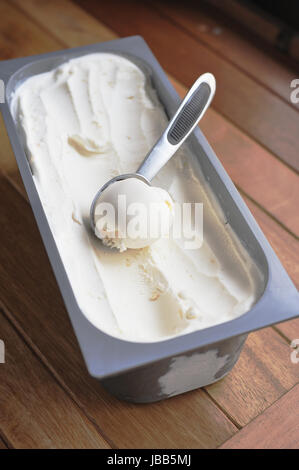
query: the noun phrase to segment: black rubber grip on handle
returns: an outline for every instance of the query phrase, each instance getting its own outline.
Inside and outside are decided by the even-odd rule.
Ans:
[[[179,144],[182,139],[187,135],[190,129],[194,125],[205,106],[208,100],[211,93],[211,89],[208,83],[204,82],[194,91],[189,100],[185,105],[179,116],[175,120],[173,124],[169,130],[167,136],[168,141],[172,144],[175,145]]]

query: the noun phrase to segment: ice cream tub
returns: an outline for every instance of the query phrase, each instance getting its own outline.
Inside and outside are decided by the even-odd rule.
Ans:
[[[255,297],[249,308],[234,318],[206,327],[181,330],[178,334],[163,337],[147,338],[141,341],[139,336],[118,336],[95,323],[80,307],[70,277],[69,268],[63,260],[33,176],[34,171],[24,144],[24,138],[13,116],[12,103],[17,90],[28,78],[53,70],[70,60],[97,53],[115,54],[132,62],[142,71],[149,81],[168,117],[172,116],[181,101],[165,74],[142,37],[135,36],[123,39],[29,57],[0,62],[0,76],[5,86],[5,102],[1,104],[1,110],[24,184],[45,246],[85,361],[89,373],[98,380],[113,394],[122,399],[134,402],[153,402],[208,385],[220,379],[228,373],[237,361],[248,333],[273,324],[295,318],[299,313],[299,299],[298,292],[227,174],[198,127],[186,143],[194,172],[198,170],[206,185],[209,196],[209,202],[221,220],[222,229],[255,268]],[[117,286],[111,302],[116,302],[126,292],[118,292]],[[197,261],[195,257],[190,262],[193,266]],[[134,295],[129,305],[134,307]]]

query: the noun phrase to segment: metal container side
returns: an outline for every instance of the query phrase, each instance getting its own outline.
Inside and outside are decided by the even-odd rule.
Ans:
[[[202,347],[190,352],[156,362],[152,364],[134,369],[127,372],[103,379],[101,382],[105,389],[120,399],[136,403],[149,403],[172,397],[192,390],[206,386],[219,380],[229,373],[237,361],[247,337],[247,335],[241,335],[208,346]]]
[[[11,114],[9,106],[13,92],[22,81],[33,75],[47,71],[74,57],[94,52],[112,52],[126,56],[149,74],[159,98],[169,116],[175,112],[180,100],[159,64],[142,38],[138,36],[30,57],[0,62],[0,77],[6,84],[6,102],[1,105],[1,109],[16,158],[49,258],[61,291],[85,361],[91,375],[102,380],[105,387],[121,398],[133,401],[153,401],[187,391],[207,384],[219,379],[231,370],[239,355],[248,332],[299,316],[299,296],[297,291],[238,192],[200,130],[195,130],[188,143],[203,174],[235,234],[261,271],[264,279],[259,299],[250,311],[231,321],[202,330],[154,343],[138,343],[115,338],[95,328],[80,311],[72,290],[37,192],[22,143]]]

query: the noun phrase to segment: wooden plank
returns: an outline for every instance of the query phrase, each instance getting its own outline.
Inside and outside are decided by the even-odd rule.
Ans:
[[[48,52],[66,47],[70,44],[74,47],[98,41],[105,41],[113,39],[116,37],[114,33],[89,15],[80,8],[66,0],[62,9],[62,2],[58,0],[43,3],[43,9],[39,0],[35,0],[27,5],[30,9],[34,10],[37,19],[40,12],[42,13],[44,19],[53,26],[53,34],[45,34],[42,26],[28,18],[26,14],[26,10],[16,9],[17,1],[13,7],[12,1],[2,1],[0,4],[0,16],[6,20],[0,23],[0,59],[5,60],[17,57]],[[3,121],[2,115],[0,115],[0,138],[1,142],[0,161],[0,168],[8,172],[13,172],[17,167],[16,162],[9,141]],[[84,25],[84,29],[79,26],[82,21]],[[68,8],[71,8],[71,17],[68,12]],[[60,14],[56,14],[59,9]]]
[[[23,13],[19,11],[8,1],[0,1],[0,17],[2,18],[0,30],[0,59],[2,60],[45,52],[49,52],[59,48],[59,44],[57,40],[49,36],[44,35],[41,27],[28,19]]]
[[[279,60],[273,49],[261,47],[261,42],[256,39],[253,43],[252,36],[249,40],[248,35],[244,35],[244,29],[240,30],[233,21],[225,18],[214,9],[209,8],[203,3],[194,5],[194,2],[176,3],[175,7],[171,6],[168,2],[160,2],[155,0],[153,3],[157,9],[213,50],[240,69],[255,80],[282,98],[288,104],[298,110],[299,108],[294,105],[290,102],[290,84],[296,75],[296,68],[288,66]]]
[[[221,9],[226,14],[234,18],[241,23],[243,27],[247,27],[249,22],[251,23],[250,27],[253,32],[257,35],[262,37],[268,42],[273,44],[279,32],[279,27],[276,23],[268,21],[264,16],[257,14],[255,10],[247,7],[234,0],[222,0],[219,4],[219,0],[208,0],[208,2],[215,6],[217,9]]]
[[[270,407],[261,415],[221,446],[221,449],[299,449],[299,423],[298,419],[299,413],[299,384],[292,389]]]
[[[284,22],[272,17],[269,14],[261,15],[262,8],[257,5],[248,8],[248,5],[243,5],[239,2],[234,0],[222,0],[220,3],[219,0],[208,0],[208,2],[215,6],[218,9],[222,10],[225,14],[239,22],[240,26],[252,32],[273,46],[278,44],[278,40],[279,34],[287,29],[287,26]],[[299,58],[299,35],[295,33],[288,42],[287,47],[287,53],[297,61]],[[289,4],[288,9],[293,8],[293,15],[297,11],[294,2]]]
[[[299,169],[298,144],[298,115],[297,111],[251,78],[186,32],[175,25],[162,15],[149,4],[133,0],[127,1],[125,9],[121,0],[112,0],[108,2],[98,2],[94,0],[76,0],[76,2],[122,36],[131,35],[133,30],[135,34],[141,34],[148,42],[158,59],[167,70],[186,86],[190,86],[196,77],[201,73],[209,71],[215,75],[217,80],[217,92],[213,102],[214,108],[288,164],[294,168]],[[146,21],[139,20],[146,17]]]
[[[276,325],[276,329],[282,333],[288,340],[291,344],[291,342],[296,339],[299,340],[299,319],[296,319]]]
[[[9,173],[12,172],[17,171],[17,164],[9,140],[4,123],[3,118],[0,112],[0,139],[1,143],[0,154],[0,169],[5,171]],[[0,42],[1,45],[1,39]]]
[[[61,382],[92,421],[97,423],[109,438],[117,447],[134,448],[142,447],[163,448],[202,448],[215,447],[227,439],[236,431],[235,427],[209,397],[206,393],[201,390],[190,393],[187,398],[183,396],[151,405],[137,406],[120,402],[104,391],[97,382],[88,375],[84,364],[58,289],[28,204],[6,179],[1,179],[1,199],[6,202],[0,206],[0,224],[3,229],[1,233],[0,268],[0,298],[11,313],[11,320],[18,324],[60,378]]]
[[[0,60],[6,60],[18,57],[52,51],[61,48],[59,40],[43,33],[43,29],[38,25],[27,18],[24,13],[19,11],[8,1],[2,1],[0,4],[0,17],[6,19],[0,23]],[[14,171],[17,167],[9,142],[3,121],[2,114],[0,117],[0,138],[1,142],[0,159],[0,168],[8,171]]]
[[[57,383],[14,330],[0,310],[0,337],[5,341],[5,364],[0,365],[1,380],[0,385],[0,411],[1,417],[0,426],[1,434],[16,448],[109,448],[107,443],[78,407]]]
[[[17,0],[10,1],[23,12],[28,14],[36,19],[42,26],[46,21],[46,27],[56,38],[60,40],[62,44],[71,47],[75,47],[90,44],[99,41],[107,41],[117,38],[116,34],[110,29],[85,12],[84,10],[76,5],[70,0],[52,0],[48,2],[42,2],[39,0],[29,0],[25,2]]]
[[[253,199],[263,206],[291,231],[299,235],[299,217],[294,216],[297,212],[297,201],[299,197],[299,177],[270,153],[252,139],[245,135],[235,126],[214,110],[210,109],[202,121],[200,126],[236,184],[240,187]],[[88,32],[88,38],[93,42],[101,41],[103,37],[101,27],[97,28],[98,21],[90,19],[89,15],[84,14],[80,20],[79,8],[64,0],[58,3],[64,6],[62,15],[56,15],[55,2],[46,2],[46,11],[42,8],[36,8],[37,0],[29,0],[25,3],[20,0],[14,0],[14,4],[23,9],[46,28],[51,33],[61,39],[65,38],[66,45],[71,47],[78,44],[79,38],[73,44],[74,34],[72,28],[68,34],[67,25],[76,25],[74,30],[79,31],[85,41],[85,31]],[[186,89],[175,80],[174,84],[182,97],[185,93]],[[105,38],[109,32],[105,32]]]
[[[271,328],[269,328],[250,334],[239,360],[230,374],[221,381],[207,387],[207,391],[214,399],[228,414],[239,426],[243,427],[291,388],[299,381],[299,368],[297,364],[292,364],[290,358],[291,350],[287,342]]]

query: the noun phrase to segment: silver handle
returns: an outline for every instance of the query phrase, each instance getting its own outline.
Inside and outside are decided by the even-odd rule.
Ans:
[[[150,182],[160,170],[174,154],[194,129],[202,117],[209,106],[215,92],[216,84],[214,76],[210,73],[205,73],[199,77],[190,89],[163,134],[148,154],[136,172],[143,176]]]

